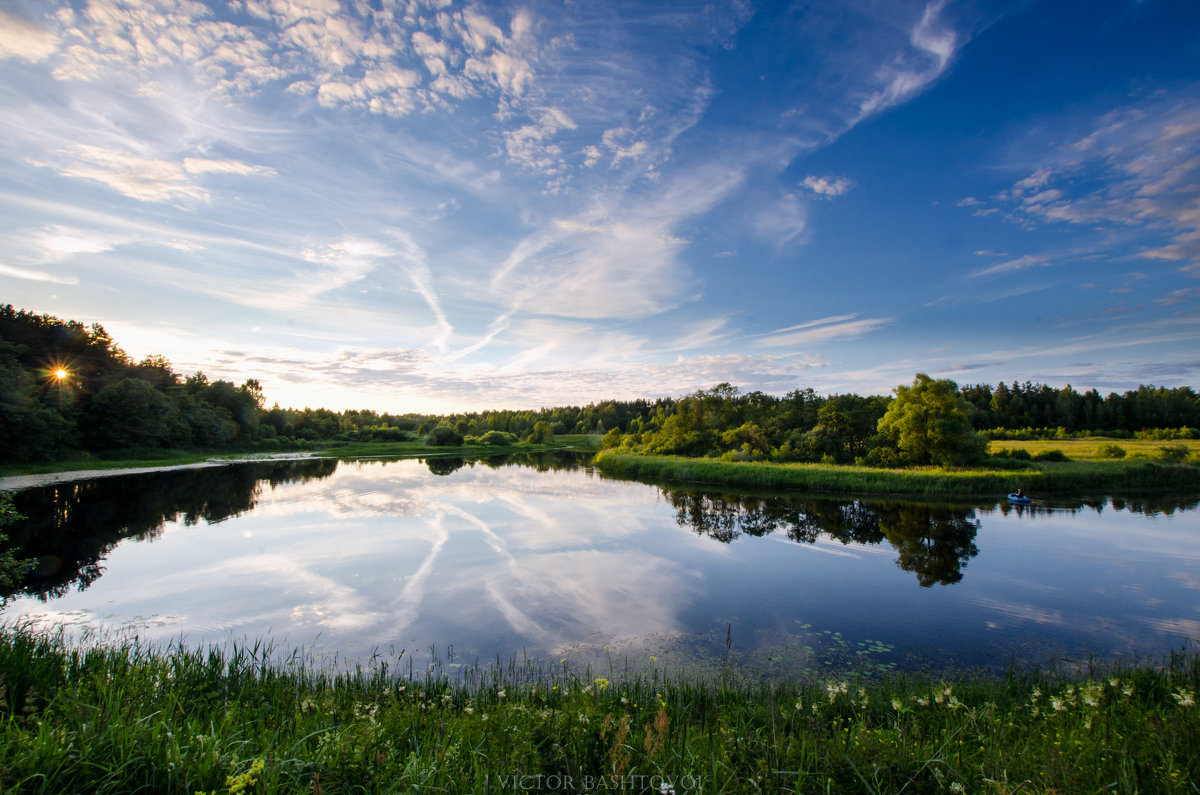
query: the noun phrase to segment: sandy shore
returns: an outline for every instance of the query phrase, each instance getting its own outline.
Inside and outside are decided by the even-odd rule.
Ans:
[[[275,454],[224,459],[210,459],[206,461],[180,465],[84,470],[0,477],[0,491],[16,491],[29,488],[103,477],[191,469],[207,468],[242,463],[285,460],[299,460],[313,457],[311,453],[283,453]]]

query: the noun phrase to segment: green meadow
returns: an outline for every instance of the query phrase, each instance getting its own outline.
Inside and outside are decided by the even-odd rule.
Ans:
[[[1005,468],[992,468],[987,464],[970,468],[915,467],[891,469],[852,465],[722,461],[713,459],[604,452],[595,457],[595,466],[609,476],[658,482],[682,483],[751,489],[822,491],[845,494],[949,496],[1001,496],[1020,487],[1033,494],[1072,493],[1170,487],[1193,487],[1200,484],[1200,467],[1190,463],[1143,459],[1047,462],[1015,459],[991,459],[990,463]]]
[[[846,672],[822,678],[768,683],[648,669],[628,677],[616,663],[608,670],[577,669],[568,664],[515,662],[469,667],[452,678],[439,668],[415,673],[402,657],[338,672],[262,645],[225,649],[151,648],[135,641],[67,643],[61,636],[9,625],[0,634],[0,790],[7,793],[281,793],[489,792],[1068,793],[1194,793],[1200,781],[1200,655],[1177,653],[1158,663],[1090,669],[1073,675],[1016,672],[997,680],[966,675],[947,681],[901,675],[874,677]]]

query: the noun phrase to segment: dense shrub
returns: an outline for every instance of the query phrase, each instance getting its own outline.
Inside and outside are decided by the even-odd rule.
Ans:
[[[1187,458],[1190,449],[1184,444],[1178,443],[1174,444],[1164,445],[1160,446],[1160,458],[1169,461],[1181,461]]]
[[[1119,459],[1123,458],[1127,455],[1127,451],[1122,447],[1114,443],[1108,443],[1100,446],[1097,451],[1098,457],[1109,459]]]
[[[1070,460],[1061,450],[1056,449],[1044,451],[1032,456],[1032,460],[1036,462],[1066,462]]]
[[[425,440],[426,445],[431,446],[457,446],[463,444],[463,436],[447,425],[438,425],[430,431]]]

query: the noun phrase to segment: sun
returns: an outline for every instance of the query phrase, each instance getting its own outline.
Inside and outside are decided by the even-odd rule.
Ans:
[[[66,370],[61,368],[54,371],[53,375],[58,381],[62,381],[69,377],[70,373]]]

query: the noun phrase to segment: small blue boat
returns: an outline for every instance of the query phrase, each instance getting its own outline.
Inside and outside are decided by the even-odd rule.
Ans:
[[[1029,497],[1019,496],[1015,493],[1011,493],[1006,496],[1011,503],[1026,505],[1031,503],[1031,499]]]

